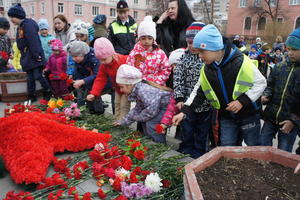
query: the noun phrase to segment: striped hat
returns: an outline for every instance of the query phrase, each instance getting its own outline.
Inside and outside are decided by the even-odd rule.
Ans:
[[[206,25],[204,23],[200,22],[194,22],[187,28],[186,33],[186,38],[190,38],[190,39],[194,38],[199,31],[203,29],[202,28]]]

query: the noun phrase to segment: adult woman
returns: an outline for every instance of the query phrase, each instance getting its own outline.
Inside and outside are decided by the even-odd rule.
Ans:
[[[168,54],[172,51],[179,48],[186,47],[187,45],[185,37],[185,33],[186,29],[194,20],[192,14],[185,1],[186,0],[169,0],[168,10],[163,13],[156,23],[157,23],[157,42],[164,51]]]
[[[282,52],[284,49],[284,45],[282,36],[278,35],[276,38],[275,43],[273,45],[273,50],[277,49],[275,48],[280,48]]]
[[[70,42],[71,35],[72,33],[70,24],[68,22],[67,18],[63,15],[59,15],[55,16],[53,20],[54,20],[54,28],[56,36],[57,39],[61,40],[64,46]]]

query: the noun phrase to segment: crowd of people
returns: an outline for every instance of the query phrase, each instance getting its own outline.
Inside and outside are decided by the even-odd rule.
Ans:
[[[116,120],[114,126],[129,125],[138,121],[138,128],[145,135],[157,142],[166,143],[166,131],[172,124],[177,126],[176,137],[182,141],[178,151],[196,158],[206,153],[211,146],[240,146],[243,142],[250,146],[272,146],[273,139],[277,136],[279,149],[291,152],[300,128],[300,73],[300,29],[293,30],[284,43],[279,35],[273,46],[266,44],[258,37],[255,44],[250,45],[249,51],[244,37],[236,35],[233,40],[223,37],[216,26],[195,21],[184,0],[170,0],[166,11],[154,22],[151,16],[146,16],[139,26],[129,14],[128,4],[122,0],[117,3],[118,18],[106,27],[106,15],[97,15],[93,21],[93,25],[77,20],[71,26],[64,15],[56,15],[53,20],[55,33],[53,37],[49,32],[49,24],[44,18],[37,22],[26,17],[24,10],[19,3],[9,9],[8,14],[10,21],[17,26],[16,42],[12,45],[6,34],[10,27],[7,19],[0,17],[0,44],[1,51],[0,68],[1,72],[16,70],[27,72],[28,96],[30,101],[36,101],[35,80],[39,80],[43,88],[44,98],[48,99],[53,96],[57,98],[62,98],[70,93],[74,93],[79,106],[87,105],[91,114],[103,114],[104,106],[100,96],[107,92],[111,93],[113,109]],[[70,88],[66,76],[73,81]],[[136,102],[135,107],[131,109],[131,102]],[[261,129],[261,119],[265,120]],[[159,134],[158,127],[163,128]],[[299,146],[296,153],[300,154]]]

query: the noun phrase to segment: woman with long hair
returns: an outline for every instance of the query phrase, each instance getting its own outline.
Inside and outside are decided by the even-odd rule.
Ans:
[[[194,21],[195,21],[190,10],[186,4],[185,0],[169,0],[168,8],[160,17],[156,23],[157,25],[157,42],[160,46],[160,48],[164,50],[167,55],[172,51],[179,48],[183,48],[187,47],[185,36],[185,32],[188,26]]]

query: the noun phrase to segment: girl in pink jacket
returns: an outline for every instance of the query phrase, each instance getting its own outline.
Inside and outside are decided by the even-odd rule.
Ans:
[[[135,67],[141,71],[142,75],[142,79],[154,82],[160,85],[164,86],[169,77],[171,71],[171,67],[169,63],[168,58],[164,52],[164,51],[159,48],[158,47],[155,41],[156,39],[156,24],[152,20],[151,16],[146,16],[140,24],[138,31],[138,37],[139,41],[138,41],[129,55],[127,59],[127,64]]]

